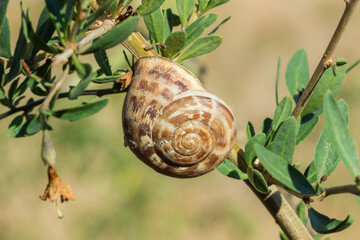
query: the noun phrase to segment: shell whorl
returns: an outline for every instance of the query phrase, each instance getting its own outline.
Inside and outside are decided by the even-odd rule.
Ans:
[[[228,106],[219,98],[205,91],[199,80],[190,72],[178,64],[162,57],[145,57],[138,60],[134,66],[134,74],[124,102],[123,113],[123,125],[126,143],[139,159],[157,171],[166,175],[182,178],[195,177],[206,173],[217,167],[226,157],[234,145],[236,130],[233,116]]]

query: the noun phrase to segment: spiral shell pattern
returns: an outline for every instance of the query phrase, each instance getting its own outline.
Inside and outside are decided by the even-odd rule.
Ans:
[[[199,80],[190,72],[178,64],[162,57],[146,57],[138,60],[135,65],[133,78],[124,102],[123,115],[123,123],[125,142],[139,159],[160,173],[170,176],[182,178],[195,177],[206,173],[217,167],[228,155],[234,144],[236,132],[233,114],[227,105],[219,98],[205,91]]]

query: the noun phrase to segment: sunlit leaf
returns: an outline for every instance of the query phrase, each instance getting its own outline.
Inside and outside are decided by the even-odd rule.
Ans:
[[[359,158],[353,138],[352,138],[346,122],[330,90],[325,93],[324,100],[325,124],[326,133],[331,143],[335,149],[337,154],[341,159],[350,172],[354,177],[360,175],[360,167]]]
[[[165,0],[143,0],[142,3],[143,1],[142,5],[139,6],[136,11],[140,16],[144,16],[150,14],[161,7]]]
[[[295,150],[296,136],[296,121],[294,117],[291,117],[283,123],[280,127],[274,139],[272,146],[272,152],[276,153],[277,154],[282,158],[290,163],[292,162],[293,155]]]
[[[264,147],[266,139],[265,136],[265,134],[261,133],[256,135],[249,140],[245,146],[245,159],[248,166],[251,167],[253,161],[256,156],[256,153],[254,147],[255,143],[257,143]]]
[[[187,46],[194,41],[204,32],[205,28],[209,27],[212,24],[217,20],[218,16],[219,15],[213,14],[208,14],[210,15],[206,15],[199,18],[187,27],[185,30],[187,34],[187,39],[185,45],[186,46]]]
[[[304,116],[308,114],[313,113],[317,111],[321,111],[323,107],[323,99],[325,94],[327,90],[331,90],[334,96],[336,96],[340,89],[346,72],[347,66],[346,64],[336,67],[336,75],[335,77],[331,68],[327,69],[323,74],[311,95],[301,115]],[[334,62],[343,61],[343,59],[339,59]]]
[[[101,50],[105,50],[109,48],[113,47],[120,43],[128,37],[136,28],[140,17],[138,16],[134,16],[136,17],[131,17],[122,22],[106,33],[102,36],[95,40],[91,46],[83,52],[80,54],[86,54],[95,52]]]
[[[147,28],[149,32],[150,38],[151,39],[155,42],[160,43],[164,43],[165,33],[165,20],[161,9],[160,8],[148,15],[144,16],[144,21]]]
[[[181,22],[181,26],[184,27],[188,24],[187,23],[188,18],[192,12],[195,6],[195,0],[176,0],[176,4],[179,14]]]
[[[5,18],[3,25],[0,31],[0,57],[8,58],[9,60],[12,56],[11,51],[10,30],[9,23],[7,18]]]
[[[264,167],[271,175],[273,177],[278,181],[284,186],[296,193],[299,193],[312,196],[316,194],[316,192],[312,185],[308,182],[306,178],[294,167],[290,165],[287,161],[283,159],[278,155],[265,148],[259,144],[255,144],[255,150],[257,155]]]
[[[187,59],[196,57],[201,55],[206,54],[214,50],[218,47],[219,47],[222,41],[222,37],[217,35],[209,35],[211,36],[206,36],[202,37],[197,40],[188,48],[185,51],[177,60],[177,62],[181,62]]]
[[[272,123],[272,129],[275,130],[277,129],[280,124],[284,121],[289,118],[292,112],[293,106],[293,102],[291,98],[287,96],[285,97],[284,97],[277,107],[275,111],[274,116]]]
[[[165,52],[166,53],[165,56],[169,58],[171,58],[175,56],[184,48],[187,35],[185,31],[176,31],[169,36],[165,42],[166,49]]]
[[[297,145],[302,142],[302,141],[306,139],[306,137],[310,134],[317,124],[319,120],[319,116],[314,116],[309,120],[303,123],[301,123],[301,126],[297,135],[296,140],[296,145]]]
[[[228,177],[240,180],[244,180],[248,179],[248,177],[246,173],[244,173],[233,164],[230,160],[226,159],[225,160],[225,161],[218,166],[217,169],[219,172]]]
[[[248,177],[248,178],[250,182],[258,192],[265,194],[267,194],[269,191],[266,181],[263,176],[258,170],[254,169],[251,167],[249,167],[247,171]]]
[[[289,91],[291,95],[296,100],[298,100],[300,91],[304,90],[309,81],[309,66],[306,51],[303,49],[299,49],[293,56],[289,62],[287,67],[286,74],[286,84]]]

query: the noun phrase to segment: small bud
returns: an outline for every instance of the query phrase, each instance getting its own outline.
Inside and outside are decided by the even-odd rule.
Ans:
[[[54,148],[49,134],[47,130],[44,130],[43,132],[42,145],[41,155],[42,159],[43,160],[45,165],[54,166],[56,157],[56,153]]]

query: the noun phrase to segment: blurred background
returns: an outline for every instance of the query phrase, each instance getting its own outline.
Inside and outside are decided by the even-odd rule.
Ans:
[[[125,95],[113,95],[106,109],[91,117],[72,124],[52,118],[49,123],[56,129],[50,133],[57,152],[57,170],[61,178],[70,185],[76,196],[76,201],[59,205],[65,217],[61,220],[57,219],[55,204],[41,201],[38,196],[47,185],[47,173],[40,157],[41,134],[26,138],[16,139],[9,138],[7,129],[12,117],[0,121],[0,239],[130,239],[175,239],[199,240],[262,239],[279,239],[279,228],[270,215],[244,183],[223,176],[216,170],[200,178],[181,180],[162,176],[146,166],[124,147],[121,120],[122,101]],[[275,78],[278,55],[282,59],[280,83],[280,97],[287,95],[284,76],[287,63],[298,48],[305,48],[308,54],[311,74],[316,66],[343,12],[344,4],[343,0],[303,0],[289,1],[283,0],[261,1],[233,0],[211,11],[219,15],[218,23],[230,15],[231,19],[216,32],[224,37],[222,45],[213,53],[184,64],[196,74],[201,66],[206,69],[202,78],[208,90],[223,99],[232,108],[237,120],[238,132],[238,142],[242,148],[245,143],[244,127],[250,120],[258,133],[264,118],[273,116],[275,106]],[[332,239],[354,239],[359,236],[360,220],[360,206],[353,195],[340,195],[327,198],[322,202],[315,201],[314,208],[334,218],[343,219],[350,213],[354,218],[354,225],[342,232],[330,235]],[[343,98],[349,103],[350,129],[359,147],[360,141],[360,101],[357,96],[360,91],[360,66],[347,75],[338,98]],[[359,29],[360,11],[358,7],[335,53],[334,58],[344,57],[350,65],[360,57],[360,33]],[[307,140],[299,145],[295,153],[294,162],[301,162],[301,171],[313,160],[314,149],[323,125],[322,120]],[[20,26],[20,1],[12,0],[9,5],[8,16],[11,26],[12,49],[14,49]],[[352,183],[352,178],[341,163],[339,167],[323,186],[331,186]],[[45,3],[39,0],[24,0],[24,7],[28,9],[34,26]],[[107,52],[115,70],[121,67],[121,46]],[[164,6],[175,6],[175,0],[167,0]],[[290,202],[295,205],[299,201],[291,197]],[[7,110],[0,105],[0,112]],[[94,59],[85,60],[95,64]],[[58,104],[59,109],[65,105]]]

